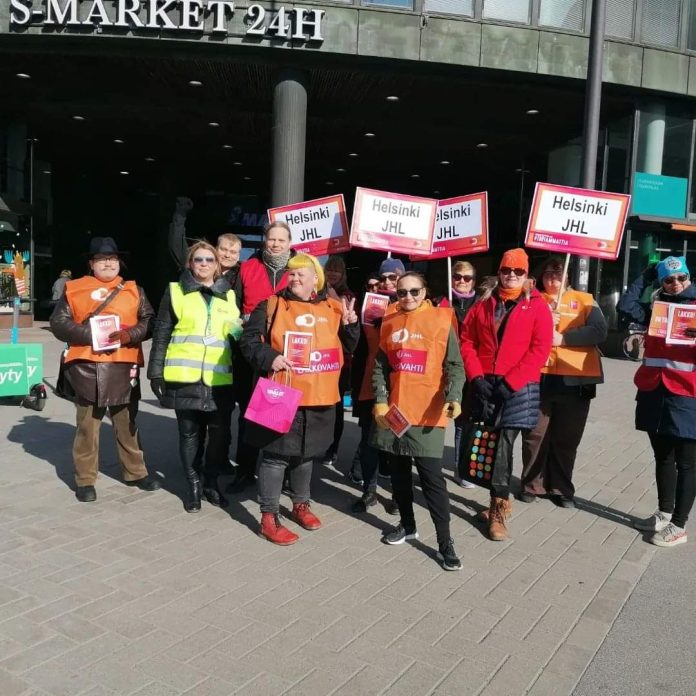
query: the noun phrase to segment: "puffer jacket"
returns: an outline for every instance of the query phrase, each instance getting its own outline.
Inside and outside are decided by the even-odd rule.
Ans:
[[[100,408],[126,404],[140,399],[139,367],[130,363],[102,362],[93,362],[85,360],[75,360],[64,366],[65,376],[75,393],[75,401],[82,405],[95,405]],[[70,345],[91,345],[92,340],[89,322],[85,324],[78,324],[73,320],[72,311],[64,292],[55,307],[50,319],[51,330],[56,338]],[[138,286],[139,299],[137,324],[128,327],[132,345],[137,345],[150,338],[155,313],[142,288]],[[108,312],[108,305],[104,312]]]
[[[178,410],[214,411],[223,405],[228,406],[230,402],[234,402],[234,385],[230,385],[211,387],[200,381],[195,383],[185,383],[167,382],[163,396],[160,402],[163,407]],[[154,322],[152,346],[147,373],[148,380],[163,379],[164,365],[167,348],[178,319],[172,307],[170,289],[167,287],[161,301],[157,316]],[[186,269],[182,273],[179,280],[184,293],[200,292],[208,302],[213,296],[224,301],[228,300],[227,293],[230,289],[229,283],[224,276],[217,279],[212,287],[202,286],[193,276],[190,270]]]

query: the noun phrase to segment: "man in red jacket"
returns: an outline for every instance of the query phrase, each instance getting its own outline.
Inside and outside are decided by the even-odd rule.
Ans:
[[[481,422],[500,433],[492,476],[490,509],[484,513],[490,538],[499,542],[507,538],[506,520],[510,515],[509,487],[512,470],[513,444],[520,431],[533,428],[538,420],[540,393],[539,385],[541,370],[547,361],[552,347],[553,321],[549,306],[528,279],[528,257],[523,249],[511,249],[503,255],[496,280],[483,287],[481,299],[470,310],[461,328],[461,351],[471,394],[471,421]]]
[[[258,304],[287,286],[287,264],[294,252],[290,249],[291,233],[289,226],[285,222],[277,221],[268,224],[264,229],[263,246],[255,255],[242,263],[234,288],[244,323]],[[238,422],[238,428],[236,460],[238,465],[237,476],[233,486],[234,491],[240,491],[249,486],[254,485],[258,450],[245,442],[246,421],[244,415],[250,399],[253,388],[253,369],[241,358],[241,354],[236,353],[233,362],[235,391],[240,410]]]

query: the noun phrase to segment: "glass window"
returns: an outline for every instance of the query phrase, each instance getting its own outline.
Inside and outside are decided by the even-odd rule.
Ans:
[[[493,19],[504,20],[528,24],[530,21],[530,0],[484,0],[482,17],[485,19]]]
[[[691,50],[696,50],[696,2],[689,2],[687,6],[688,14],[687,20],[688,24],[688,48]]]
[[[424,11],[426,12],[451,14],[456,15],[469,17],[473,17],[473,0],[424,0]]]
[[[372,5],[383,6],[396,7],[396,8],[412,10],[413,8],[413,0],[362,0],[362,5]]]
[[[606,11],[605,31],[607,36],[629,39],[633,38],[633,30],[635,11],[635,0],[613,0],[607,4]]]
[[[681,8],[682,0],[643,0],[641,23],[641,40],[646,43],[668,46],[677,46],[679,41]]]
[[[583,31],[584,27],[584,10],[585,0],[541,0],[539,15],[539,24],[543,26],[553,27],[576,31]]]

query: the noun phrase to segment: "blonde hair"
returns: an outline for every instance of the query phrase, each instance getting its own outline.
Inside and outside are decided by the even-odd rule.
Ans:
[[[218,236],[217,241],[218,246],[221,241],[226,241],[231,244],[238,244],[241,248],[242,244],[241,240],[236,234],[230,233],[223,233]]]
[[[461,260],[454,263],[452,267],[452,273],[461,273],[463,272],[468,273],[475,277],[476,277],[476,273],[475,269],[472,264],[467,261],[461,261]]]
[[[187,268],[191,269],[194,256],[201,249],[211,252],[215,260],[216,268],[214,275],[215,280],[221,276],[220,267],[218,258],[216,248],[206,241],[204,240],[197,240],[190,248],[187,256],[186,265]]]
[[[315,257],[309,254],[297,254],[289,259],[287,266],[288,270],[294,270],[302,268],[312,268],[315,272],[317,276],[317,290],[322,290],[325,285],[325,275],[320,263]]]

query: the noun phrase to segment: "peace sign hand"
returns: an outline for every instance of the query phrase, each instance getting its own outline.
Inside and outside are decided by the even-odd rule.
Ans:
[[[358,318],[357,314],[354,309],[355,303],[355,299],[354,297],[347,301],[345,297],[341,297],[342,311],[342,320],[344,325],[352,324],[357,322]]]

